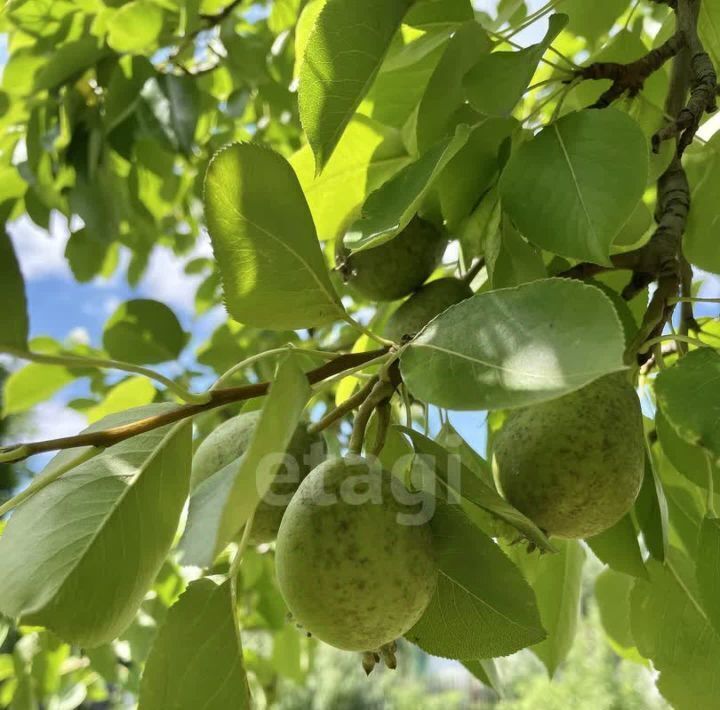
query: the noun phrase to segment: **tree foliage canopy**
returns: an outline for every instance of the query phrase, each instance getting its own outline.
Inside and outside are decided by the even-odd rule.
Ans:
[[[720,482],[720,331],[717,301],[698,297],[703,282],[720,274],[720,141],[707,127],[719,93],[720,9],[712,0],[631,0],[473,3],[463,0],[8,0],[0,21],[8,45],[0,85],[0,212],[5,226],[22,217],[44,230],[59,213],[70,227],[65,256],[76,282],[117,276],[137,286],[156,248],[167,247],[200,282],[193,299],[197,316],[222,307],[228,317],[198,345],[168,304],[146,298],[127,299],[108,317],[100,343],[59,342],[34,331],[20,263],[7,230],[0,233],[0,348],[12,370],[2,384],[3,417],[21,417],[81,379],[91,395],[68,403],[88,419],[88,428],[72,437],[2,442],[0,466],[52,451],[55,456],[0,508],[7,516],[0,540],[0,606],[6,638],[0,651],[0,705],[21,708],[119,707],[132,696],[143,710],[262,707],[275,701],[279,678],[303,684],[318,640],[296,631],[277,583],[273,544],[248,545],[254,520],[292,462],[281,460],[300,426],[325,437],[320,456],[366,456],[438,507],[429,523],[438,575],[431,600],[402,642],[461,662],[482,682],[498,689],[493,659],[530,647],[552,675],[565,659],[575,638],[585,560],[592,553],[608,568],[596,590],[608,641],[619,656],[655,667],[659,692],[678,709],[720,707],[720,566],[716,487]],[[587,540],[560,538],[537,523],[542,516],[504,495],[494,447],[517,411],[552,403],[620,378],[643,395],[636,411],[643,459],[629,509]],[[252,433],[205,480],[191,483],[193,448],[239,410],[259,412]],[[597,451],[606,467],[617,442],[599,426],[572,451]],[[363,665],[394,664],[394,643],[364,653]],[[466,443],[455,427],[468,415],[483,423],[483,434]],[[573,493],[592,506],[600,475]],[[587,420],[606,422],[613,402],[603,401]],[[527,446],[531,437],[518,428],[512,447]],[[583,479],[583,461],[564,478]]]

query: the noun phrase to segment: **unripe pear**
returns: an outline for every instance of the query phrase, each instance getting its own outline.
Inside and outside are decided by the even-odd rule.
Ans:
[[[388,320],[385,330],[386,337],[398,341],[404,336],[414,336],[430,321],[449,307],[472,296],[473,292],[467,284],[460,280],[453,278],[444,278],[427,283],[400,305]]]
[[[496,483],[508,501],[549,534],[567,538],[584,538],[598,534],[611,527],[632,508],[642,483],[645,454],[641,408],[636,392],[623,374],[613,374],[602,378],[579,390],[554,400],[525,408],[511,411],[495,442],[493,464]]]
[[[336,244],[336,260],[338,268],[347,284],[362,297],[375,301],[392,301],[404,297],[423,284],[439,263],[447,244],[447,237],[431,223],[416,216],[399,235],[384,244],[361,252],[349,254],[340,237]]]
[[[276,570],[280,590],[296,621],[307,631],[321,640],[340,649],[355,651],[376,651],[404,634],[417,622],[425,610],[435,589],[437,574],[430,529],[423,512],[408,504],[409,493],[398,479],[358,456],[329,459],[311,472],[298,489],[283,517],[276,544]]]
[[[274,540],[288,501],[315,464],[325,457],[325,445],[321,435],[310,435],[305,424],[301,423],[296,430],[285,453],[288,463],[281,466],[275,480],[255,511],[249,543],[254,545]],[[202,482],[243,454],[249,445],[260,415],[259,410],[241,414],[223,423],[210,433],[199,446],[193,458],[191,484],[193,490]]]

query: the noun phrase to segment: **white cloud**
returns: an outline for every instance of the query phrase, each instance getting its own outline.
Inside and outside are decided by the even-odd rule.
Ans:
[[[184,270],[186,262],[198,257],[212,257],[212,252],[208,238],[204,234],[199,237],[195,246],[190,254],[179,257],[169,248],[162,246],[156,247],[152,252],[148,266],[139,286],[141,292],[146,296],[163,302],[172,307],[189,314],[194,312],[195,293],[198,286],[205,276],[200,275],[187,275]]]
[[[88,331],[85,327],[78,326],[72,329],[68,334],[67,339],[69,342],[84,345],[89,345],[91,340]]]
[[[21,439],[32,438],[53,439],[76,434],[88,425],[85,416],[57,401],[51,400],[39,404],[33,407],[29,415],[18,419],[16,424],[13,428],[13,436]]]
[[[27,217],[23,216],[8,225],[7,230],[12,240],[16,254],[20,263],[21,270],[26,280],[32,280],[50,277],[62,277],[71,278],[71,273],[64,255],[66,245],[69,235],[67,220],[58,213],[52,212],[49,232],[38,227]]]

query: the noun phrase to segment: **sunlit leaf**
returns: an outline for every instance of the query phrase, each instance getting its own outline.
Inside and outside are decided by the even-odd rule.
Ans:
[[[295,174],[287,161],[278,154],[254,144],[235,144],[224,149],[214,157],[208,169],[205,184],[206,216],[215,254],[223,279],[226,307],[235,319],[246,324],[277,329],[294,329],[319,325],[341,318],[344,311],[330,281],[326,265],[319,246],[311,213]]]
[[[499,51],[483,56],[465,76],[463,82],[469,102],[476,110],[488,115],[505,116],[510,114],[527,88],[544,53],[568,22],[567,15],[555,14],[550,17],[547,33],[541,41],[518,51]]]
[[[296,429],[304,408],[310,396],[310,390],[306,377],[293,356],[289,355],[280,364],[269,393],[263,404],[259,419],[245,453],[201,483],[192,493],[187,523],[182,543],[183,563],[201,566],[209,566],[226,545],[236,536],[253,513],[260,499],[264,496],[283,461],[283,455]]]
[[[300,71],[299,101],[301,121],[315,155],[318,174],[324,168],[352,116],[378,71],[392,39],[412,0],[369,0],[361,4],[348,0],[328,0],[319,14],[309,39]]]
[[[523,406],[555,398],[580,388],[605,374],[624,369],[623,359],[624,341],[621,325],[611,303],[599,289],[566,279],[545,279],[513,288],[478,294],[450,308],[429,323],[401,356],[403,378],[416,397],[450,409],[496,409]],[[588,319],[592,319],[595,336],[591,342],[584,338]]]
[[[191,426],[187,421],[146,432],[110,447],[46,486],[15,511],[0,540],[0,610],[9,617],[21,617],[28,623],[47,625],[66,641],[90,647],[111,641],[130,624],[145,594],[159,570],[172,543],[189,486],[191,455]],[[112,415],[92,426],[94,430],[115,426],[166,411],[169,405],[156,405]],[[47,469],[56,468],[77,452],[61,452]]]
[[[501,178],[500,189],[504,207],[521,232],[530,242],[560,255],[608,265],[610,247],[617,233],[632,213],[644,192],[648,174],[648,143],[637,123],[627,115],[615,109],[600,110],[588,110],[566,116],[542,130],[539,134],[515,150]],[[618,173],[617,164],[623,164],[626,168]]]

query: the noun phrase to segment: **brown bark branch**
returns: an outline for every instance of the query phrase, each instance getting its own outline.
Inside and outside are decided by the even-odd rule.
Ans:
[[[0,453],[18,452],[17,458],[12,458],[11,461],[18,461],[35,454],[57,450],[88,446],[106,448],[137,435],[196,415],[224,405],[267,395],[271,382],[261,382],[255,384],[211,390],[209,401],[201,404],[183,405],[164,413],[112,428],[65,437],[10,446],[0,448]],[[369,352],[344,354],[306,374],[309,384],[315,384],[342,372],[362,365],[388,352],[387,347]]]
[[[690,82],[690,96],[687,102],[679,111],[669,113],[676,118],[653,136],[653,149],[657,152],[661,143],[666,140],[678,137],[677,151],[681,155],[692,142],[705,114],[714,112],[717,108],[716,100],[718,83],[716,70],[698,35],[697,24],[701,0],[678,0],[676,11],[678,32],[682,33],[688,52],[687,64]]]
[[[603,93],[591,108],[606,108],[617,99],[626,94],[630,97],[635,97],[643,88],[648,77],[658,70],[681,50],[685,43],[684,36],[679,31],[660,46],[639,59],[626,64],[611,62],[596,62],[575,72],[573,78],[580,78],[588,80],[609,80],[613,82],[610,88]]]

